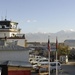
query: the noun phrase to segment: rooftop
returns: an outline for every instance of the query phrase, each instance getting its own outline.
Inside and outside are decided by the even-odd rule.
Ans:
[[[1,62],[0,60],[0,65],[4,65],[13,66],[26,67],[32,67],[32,66],[29,62],[25,61],[12,61],[8,60],[8,61]]]
[[[27,48],[17,45],[8,45],[6,46],[0,46],[0,51],[4,51],[2,50],[7,51],[26,51],[30,49],[31,48]]]
[[[17,25],[19,23],[15,22],[5,19],[6,20],[1,20],[0,23],[0,25],[6,25],[4,24],[9,25],[11,24],[9,23],[13,23]]]

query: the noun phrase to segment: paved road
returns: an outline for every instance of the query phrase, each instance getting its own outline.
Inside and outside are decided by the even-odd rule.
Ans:
[[[75,65],[71,65],[67,64],[69,65],[62,65],[62,69],[59,73],[58,75],[75,75]],[[49,75],[56,75],[56,73],[52,73]],[[34,75],[39,75],[37,74],[33,73],[35,74],[31,74]]]
[[[75,75],[75,65],[71,65],[67,64],[69,65],[62,65],[62,69],[59,73],[58,75]],[[50,75],[57,75],[54,73],[52,74]]]
[[[68,75],[75,75],[75,65],[62,65],[63,73],[67,74]]]

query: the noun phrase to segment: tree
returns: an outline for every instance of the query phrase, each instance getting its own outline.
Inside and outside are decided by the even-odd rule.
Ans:
[[[61,55],[68,55],[69,53],[69,46],[67,46],[63,44],[59,44],[58,47],[58,54]]]

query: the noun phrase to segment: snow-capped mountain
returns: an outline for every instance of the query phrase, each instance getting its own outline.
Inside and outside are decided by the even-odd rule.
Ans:
[[[56,37],[58,37],[58,41],[60,42],[64,42],[64,40],[69,39],[75,39],[75,31],[71,29],[72,30],[62,30],[56,33],[40,33],[42,32],[34,33],[26,33],[26,38],[28,42],[47,42],[49,36],[50,36],[50,40],[51,42],[55,42],[56,41]]]
[[[56,33],[70,33],[75,32],[75,30],[71,29],[67,30],[62,30]]]

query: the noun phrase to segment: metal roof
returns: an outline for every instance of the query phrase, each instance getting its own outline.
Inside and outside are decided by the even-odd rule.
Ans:
[[[31,67],[33,66],[29,63],[31,62],[23,61],[12,61],[8,60],[10,61],[0,62],[0,65],[5,65],[12,66],[25,67]]]
[[[16,51],[17,50],[22,50],[20,51],[25,50],[30,50],[30,48],[26,48],[18,45],[8,45],[6,46],[0,46],[0,51],[3,50],[7,51],[10,50]]]

